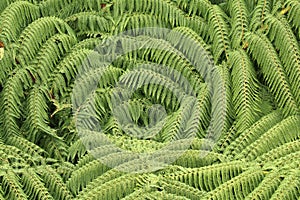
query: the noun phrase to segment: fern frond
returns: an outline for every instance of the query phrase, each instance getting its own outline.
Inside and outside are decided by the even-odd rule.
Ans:
[[[47,93],[44,88],[40,87],[34,87],[30,92],[28,99],[28,103],[26,111],[28,114],[24,123],[23,127],[26,132],[26,137],[31,141],[35,143],[41,139],[44,134],[48,134],[47,135],[56,139],[60,139],[56,136],[55,131],[48,126],[49,120],[47,112],[48,108],[47,104],[46,104],[49,99],[49,97]]]
[[[2,178],[1,185],[2,185],[5,199],[18,200],[27,200],[27,196],[24,192],[22,188],[22,186],[19,181],[20,179],[20,177],[11,170],[9,170],[4,173]]]
[[[214,64],[212,57],[209,51],[211,49],[210,48],[201,37],[200,37],[192,30],[188,28],[184,27],[177,27],[179,28],[174,28],[167,36],[168,41],[182,52],[183,52],[186,58],[190,60],[190,61],[193,65],[194,68],[200,72],[201,76],[205,79],[207,75],[210,71]]]
[[[283,64],[283,68],[286,72],[289,81],[291,85],[291,90],[293,93],[298,104],[298,107],[300,107],[300,90],[299,92],[300,84],[300,47],[296,37],[294,36],[293,32],[288,23],[286,19],[280,16],[274,16],[267,14],[265,22],[269,27],[268,35],[271,41],[274,42],[275,46],[279,51],[279,57]]]
[[[201,16],[205,18],[207,17],[207,13],[209,9],[210,9],[212,5],[210,1],[208,0],[191,0],[193,1],[187,0],[172,0],[177,6],[183,10],[189,15],[195,16],[196,15]]]
[[[265,18],[268,13],[271,13],[271,9],[272,1],[270,0],[258,0],[255,7],[253,11],[252,17],[250,23],[250,30],[254,32],[255,31],[260,28],[263,29],[267,27],[264,27],[264,24]]]
[[[261,155],[256,158],[256,161],[260,163],[272,162],[273,161],[280,158],[292,153],[294,153],[298,151],[300,151],[300,140],[296,140],[296,141],[289,142],[279,146],[280,147],[275,148],[268,152]]]
[[[84,66],[83,64],[86,60],[89,55],[96,52],[92,51],[94,50],[84,49],[77,49],[79,50],[74,50],[64,57],[64,58],[58,65],[56,69],[53,73],[49,81],[49,85],[54,95],[55,96],[64,95],[67,91],[72,79],[76,77],[77,73],[84,69],[85,64]],[[89,65],[85,67],[88,69]]]
[[[299,189],[300,181],[300,176],[299,169],[289,170],[284,178],[284,179],[279,186],[270,199],[270,200],[281,199],[292,200],[298,198],[300,195]]]
[[[211,113],[212,118],[208,130],[208,134],[206,137],[214,141],[217,141],[221,135],[226,133],[229,129],[233,120],[234,114],[232,107],[232,95],[231,88],[232,82],[231,82],[227,64],[223,63],[222,65],[219,65],[214,68],[211,77],[212,87],[211,85],[212,95],[212,115]]]
[[[258,62],[263,75],[266,82],[269,86],[272,93],[274,95],[279,107],[283,112],[285,116],[287,116],[299,113],[299,109],[296,102],[294,94],[291,89],[291,84],[288,80],[287,74],[284,71],[282,65],[274,48],[269,40],[264,35],[247,32],[245,36],[246,40],[249,44],[249,51],[252,55],[254,59]]]
[[[264,174],[263,170],[258,167],[253,167],[235,177],[229,181],[224,183],[213,190],[212,190],[206,194],[203,198],[204,199],[219,199],[223,200],[232,199],[238,199],[242,200],[258,186],[263,179],[264,178]]]
[[[228,62],[232,71],[231,75],[233,88],[233,106],[235,110],[236,114],[236,125],[237,131],[242,132],[248,128],[256,121],[258,117],[256,113],[259,112],[259,105],[261,100],[259,97],[259,88],[258,81],[255,70],[249,58],[246,53],[242,50],[238,50],[229,54],[229,58]]]
[[[19,169],[24,168],[29,166],[27,165],[33,165],[38,164],[39,160],[37,158],[30,155],[14,146],[7,145],[1,144],[0,147],[1,154],[2,154],[1,158],[2,162],[3,160],[4,168],[8,167],[6,165],[13,168],[14,169]]]
[[[106,33],[109,33],[114,26],[113,21],[107,17],[105,16],[99,16],[99,12],[81,12],[70,16],[67,18],[65,20],[76,33],[78,35],[82,34],[82,33],[90,31],[94,32],[94,31]]]
[[[290,11],[289,9],[287,17],[292,26],[298,29],[298,34],[300,37],[300,18],[299,20],[300,12],[300,2],[296,0],[287,0],[283,2],[285,3],[284,4],[285,8],[289,8],[290,6]]]
[[[245,0],[230,0],[228,3],[229,8],[231,17],[232,19],[230,35],[231,39],[231,43],[233,48],[239,48],[244,40],[244,36],[245,32],[247,32],[249,28],[249,11],[246,4]]]
[[[214,189],[219,186],[223,183],[225,183],[245,170],[246,166],[244,162],[238,161],[232,161],[234,162],[223,163],[202,167],[190,169],[191,168],[183,168],[173,173],[167,174],[166,175],[167,178],[171,178],[189,185],[202,191],[209,191]]]
[[[272,171],[268,173],[258,186],[247,196],[246,195],[245,200],[258,199],[270,199],[273,194],[276,190],[280,184],[281,180],[281,176],[282,176],[278,170],[272,170]]]
[[[256,157],[281,145],[288,142],[294,141],[299,138],[299,131],[300,117],[298,116],[290,116],[274,126],[261,136],[255,141],[251,144],[246,147],[241,153],[236,156],[236,158],[244,158],[247,160],[252,160],[256,158]]]
[[[146,193],[142,196],[142,199],[156,200],[157,199],[174,200],[172,199],[177,200],[189,200],[189,198],[186,198],[186,197],[175,194],[173,194],[163,191],[156,191],[152,192]]]
[[[228,59],[228,54],[230,49],[229,30],[229,26],[227,22],[225,21],[228,17],[224,11],[217,5],[213,5],[208,11],[208,22],[209,26],[208,33],[210,33],[212,44],[212,54],[214,55],[214,59],[215,63],[219,63],[219,62],[223,55],[225,59]]]
[[[50,194],[41,179],[35,172],[32,168],[27,169],[23,170],[21,177],[21,180],[24,191],[28,196],[29,199],[33,199],[50,200],[54,200],[54,199]]]
[[[63,181],[61,177],[57,174],[55,170],[49,166],[45,165],[44,166],[40,166],[37,170],[37,172],[41,177],[45,185],[48,189],[48,190],[54,199],[61,200],[66,200],[73,199],[73,197],[68,189],[66,185]]]
[[[90,198],[95,199],[119,199],[133,192],[135,187],[137,183],[137,178],[144,175],[132,174],[125,174],[127,175],[120,176],[110,180],[102,184],[97,185],[96,187],[88,191],[86,191],[76,199],[86,199]]]
[[[48,80],[57,65],[62,57],[64,57],[67,52],[69,52],[72,47],[76,43],[76,39],[72,36],[65,34],[57,34],[53,36],[41,46],[39,51],[32,62],[32,65],[35,65],[36,73],[35,78],[37,79],[36,82],[42,84],[48,82]]]
[[[126,136],[122,136],[108,135],[108,137],[112,142],[112,143],[125,150],[138,153],[152,153],[153,151],[161,149],[165,144],[158,142],[154,140],[141,140],[138,138],[134,138]]]
[[[1,67],[0,74],[0,84],[3,88],[3,86],[9,77],[9,74],[12,72],[15,67],[14,62],[12,62],[14,55],[14,48],[5,48],[5,55],[1,61],[0,62],[0,69]]]
[[[76,170],[72,172],[71,177],[67,180],[66,184],[69,190],[76,196],[82,189],[86,187],[87,184],[110,169],[110,168],[101,163],[101,161],[99,160],[93,160],[93,161],[86,164],[87,165],[82,166]]]
[[[205,193],[204,191],[200,191],[197,189],[196,189],[193,187],[179,181],[174,180],[167,178],[166,179],[162,179],[162,180],[158,182],[158,185],[165,191],[169,193],[182,196],[192,200],[197,200],[202,198]]]
[[[225,149],[224,154],[230,156],[234,156],[239,153],[245,148],[255,141],[256,140],[263,134],[271,128],[282,120],[282,117],[280,112],[279,111],[275,111],[263,117],[254,124],[249,128],[239,135],[239,137],[235,140]]]
[[[232,125],[228,131],[226,133],[222,134],[213,148],[214,150],[215,151],[219,153],[224,153],[225,149],[235,140],[239,133],[236,128],[236,122],[235,120],[232,124]],[[214,143],[213,141],[210,142]]]
[[[21,34],[19,38],[19,42],[18,44],[19,46],[16,58],[20,63],[21,64],[28,64],[30,60],[32,60],[40,47],[42,43],[43,43],[49,38],[55,34],[58,33],[64,33],[72,36],[75,37],[73,30],[69,27],[67,23],[60,19],[55,17],[42,17],[44,18],[40,18],[29,25],[27,26]]]
[[[25,67],[27,68],[17,69],[13,71],[14,74],[8,80],[4,87],[0,97],[0,119],[3,123],[3,133],[2,137],[5,138],[8,136],[16,135],[20,135],[19,124],[17,120],[21,119],[23,109],[21,101],[24,97],[24,92],[22,91],[34,83],[31,76],[33,70],[32,67]]]
[[[78,42],[78,43],[73,46],[73,49],[87,49],[92,50],[96,48],[101,42],[102,41],[98,39],[100,38],[88,38],[83,40],[82,40]]]
[[[40,17],[40,14],[38,6],[34,5],[33,4],[26,1],[17,1],[7,6],[4,11],[2,11],[0,16],[1,32],[0,37],[3,42],[4,39],[4,42],[9,43],[17,40],[20,34],[24,27],[25,27],[32,22],[36,20]]]
[[[47,154],[46,153],[44,149],[22,137],[16,136],[10,136],[12,137],[8,137],[6,141],[6,144],[14,146],[28,154],[34,157],[36,157],[40,159],[41,160],[43,155]]]
[[[74,4],[75,2],[78,3],[78,2],[72,0],[48,0],[46,1],[42,1],[39,6],[42,14],[42,16],[53,16],[58,15],[58,13],[65,9],[62,8],[64,8],[71,4],[73,7],[74,10]],[[73,5],[72,3],[73,1]],[[78,7],[80,7],[79,5]]]
[[[111,85],[115,85],[119,78],[122,74],[123,70],[119,68],[112,67],[109,63],[105,63],[97,62],[97,66],[98,65],[96,69],[88,69],[88,71],[78,74],[76,79],[75,81],[75,85],[73,89],[73,98],[72,100],[74,105],[74,109],[79,109],[82,105],[84,102],[88,107],[88,103],[86,102],[92,93],[96,92],[95,87],[101,88],[105,88],[110,86]]]
[[[277,159],[270,163],[274,166],[277,167],[282,167],[284,169],[288,168],[291,169],[298,169],[299,167],[299,159],[298,159],[300,155],[300,151],[296,151],[296,152],[291,153]]]
[[[184,12],[171,2],[167,1],[149,0],[143,0],[142,2],[139,0],[130,0],[132,1],[124,0],[118,0],[113,6],[113,10],[114,16],[120,16],[124,15],[124,11],[126,10],[126,12],[130,13],[135,12],[144,13],[148,13],[152,14],[157,13],[161,21],[164,21],[170,23],[172,27],[181,26],[185,26],[187,21]]]
[[[116,33],[121,33],[126,31],[126,33],[131,33],[132,30],[133,34],[132,32],[133,36],[135,31],[137,28],[137,31],[141,29],[142,28],[153,27],[157,27],[157,28],[161,27],[162,28],[166,28],[170,26],[167,22],[163,21],[162,21],[156,16],[149,14],[134,13],[130,15],[124,15],[124,19],[123,17],[121,20],[116,27],[117,28],[113,31]]]

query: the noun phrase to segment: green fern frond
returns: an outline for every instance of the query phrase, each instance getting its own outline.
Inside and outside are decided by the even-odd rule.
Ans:
[[[37,173],[39,174],[43,181],[45,186],[49,189],[48,190],[54,199],[61,200],[66,200],[73,199],[73,197],[68,189],[66,185],[63,181],[61,177],[57,174],[55,170],[49,166],[43,165],[45,166],[41,166],[37,169]]]
[[[36,81],[37,83],[41,82],[40,84],[46,83],[49,79],[49,78],[62,57],[64,57],[67,52],[69,52],[72,47],[76,42],[76,38],[72,36],[64,34],[57,34],[53,36],[41,46],[39,51],[32,62],[32,65],[35,65],[36,71]]]
[[[298,169],[299,167],[299,159],[298,159],[300,155],[300,151],[296,151],[296,152],[291,153],[277,159],[270,163],[274,166],[277,167],[282,167],[284,169],[288,168],[291,169]]]
[[[300,196],[299,187],[300,184],[299,169],[295,169],[288,172],[279,186],[270,199],[270,200],[281,199],[292,200],[297,198]]]
[[[260,28],[262,29],[266,28],[264,25],[265,18],[268,13],[272,13],[271,12],[272,1],[270,0],[258,0],[255,7],[253,11],[252,17],[250,23],[250,29],[251,31],[255,31]]]
[[[140,140],[139,138],[135,138],[130,136],[122,136],[108,135],[108,137],[112,142],[112,143],[125,150],[126,150],[137,153],[151,153],[162,148],[165,144],[158,142],[154,140]]]
[[[230,49],[229,30],[229,26],[226,20],[228,17],[224,11],[217,5],[214,5],[209,9],[208,14],[208,20],[209,28],[208,33],[210,33],[210,37],[212,42],[211,50],[212,48],[212,54],[214,55],[214,59],[215,63],[219,63],[221,58],[229,59],[228,58],[228,54]]]
[[[273,194],[276,190],[280,184],[281,180],[281,176],[282,176],[278,170],[274,170],[270,172],[269,172],[261,182],[249,195],[245,197],[246,200],[257,199],[270,199]]]
[[[110,168],[101,163],[101,160],[96,159],[91,162],[87,163],[86,165],[82,166],[78,169],[74,171],[73,170],[71,177],[67,180],[66,184],[68,188],[75,196],[84,188],[85,188],[87,184],[110,169]]]
[[[19,124],[17,120],[21,118],[23,109],[21,101],[24,97],[24,93],[23,90],[30,86],[33,81],[31,77],[31,71],[33,71],[32,67],[28,67],[26,68],[18,69],[14,70],[13,76],[10,77],[7,82],[4,86],[2,93],[1,91],[0,103],[1,101],[0,110],[0,118],[3,123],[3,133],[2,137],[5,138],[12,135],[20,135]]]
[[[231,43],[233,48],[239,48],[244,40],[244,36],[245,32],[247,32],[249,28],[249,11],[245,0],[230,0],[228,3],[229,8],[232,19],[230,37],[232,38]]]
[[[208,52],[210,48],[201,37],[197,35],[194,31],[188,28],[184,27],[173,28],[172,30],[167,36],[167,40],[173,45],[181,51],[190,61],[193,65],[193,67],[197,69],[200,73],[203,79],[204,78],[205,78],[207,74],[214,64],[212,57]]]
[[[220,136],[218,139],[217,143],[215,145],[213,141],[211,141],[215,146],[213,147],[214,151],[218,152],[219,153],[224,153],[225,149],[235,140],[239,133],[236,128],[236,121],[233,121],[232,125],[228,131]]]
[[[49,97],[45,90],[45,88],[39,87],[34,87],[30,92],[28,99],[28,103],[26,111],[29,114],[26,116],[26,120],[24,123],[23,129],[27,132],[26,135],[29,140],[35,143],[41,139],[44,134],[48,134],[47,135],[56,139],[60,139],[56,136],[55,131],[48,126],[49,120],[47,112],[48,108],[46,103],[49,99]]]
[[[189,198],[186,198],[186,197],[175,194],[173,194],[163,191],[153,191],[155,192],[150,192],[143,195],[142,198],[142,199],[157,200],[155,199],[160,200],[174,200],[172,199],[177,200],[189,200]]]
[[[18,169],[20,169],[28,167],[30,165],[39,165],[42,160],[35,156],[29,155],[29,154],[14,146],[7,145],[1,144],[0,147],[1,155],[2,153],[1,159],[4,166],[3,169],[7,168],[7,166],[14,169],[14,170],[18,171]]]
[[[242,200],[258,186],[263,179],[264,178],[264,174],[263,170],[258,167],[253,167],[240,174],[229,181],[222,184],[213,190],[212,190],[206,194],[203,198],[204,199],[216,199],[221,200],[234,199],[238,199]]]
[[[168,179],[162,179],[162,180],[158,182],[158,185],[165,191],[169,193],[182,196],[192,200],[197,200],[202,198],[205,193],[204,191],[199,191],[199,190],[184,183],[170,179],[166,178]]]
[[[97,181],[98,183],[94,188],[90,188],[90,190],[83,191],[83,193],[79,193],[79,194],[76,199],[88,199],[86,198],[95,199],[119,199],[133,192],[135,187],[138,182],[137,183],[137,178],[144,175],[132,174],[126,174],[122,176],[109,177],[112,178],[106,181],[108,182],[103,182],[101,185],[99,181]],[[101,176],[102,180],[105,178]]]
[[[54,96],[58,96],[59,94],[63,96],[68,91],[67,89],[71,83],[71,80],[76,76],[78,72],[85,69],[83,64],[86,60],[89,54],[96,53],[92,50],[86,49],[77,49],[79,50],[74,50],[64,57],[65,58],[61,61],[49,80],[49,85],[54,95]],[[89,65],[85,67],[88,69]]]
[[[81,12],[70,16],[64,20],[70,25],[70,26],[77,34],[81,34],[84,32],[90,31],[94,31],[106,33],[109,33],[114,26],[113,21],[106,16],[99,16],[99,12]]]
[[[249,51],[252,55],[254,59],[258,62],[259,65],[265,80],[268,85],[278,104],[278,106],[283,112],[285,116],[287,116],[299,113],[299,109],[296,102],[295,96],[291,89],[291,84],[288,80],[287,75],[283,69],[282,64],[278,57],[276,51],[269,40],[267,39],[265,35],[247,32],[245,36],[246,40],[249,44]]]
[[[0,36],[1,40],[3,40],[8,43],[9,42],[17,41],[18,38],[20,34],[24,27],[25,27],[32,22],[36,20],[40,17],[39,9],[38,6],[34,5],[33,4],[26,1],[18,1],[14,3],[13,3],[6,7],[4,11],[2,11],[0,16],[1,32]]]
[[[191,0],[193,1],[187,0],[172,0],[177,6],[183,10],[189,15],[195,16],[196,15],[201,16],[205,18],[207,17],[207,13],[209,9],[210,9],[212,5],[210,1],[208,0]]]
[[[300,140],[296,140],[296,141],[289,142],[279,146],[280,147],[275,148],[268,152],[261,155],[256,158],[256,161],[260,163],[271,162],[276,160],[289,154],[294,153],[298,151],[300,151]]]
[[[44,149],[22,137],[16,136],[10,136],[12,137],[8,137],[6,141],[6,144],[14,146],[28,154],[41,160],[43,155],[47,154]]]
[[[245,148],[248,146],[260,137],[260,136],[271,128],[282,120],[282,117],[280,112],[279,111],[275,111],[263,117],[254,124],[249,128],[239,135],[236,140],[235,140],[225,149],[224,154],[230,156],[234,156],[239,153]]]
[[[134,35],[134,30],[138,31],[142,28],[154,27],[158,27],[165,28],[170,27],[170,26],[167,22],[159,20],[157,16],[154,16],[150,14],[138,13],[134,13],[130,15],[125,15],[118,24],[115,28],[114,33],[121,33],[125,32],[125,31],[130,33],[132,31]]]
[[[54,199],[50,194],[41,179],[35,172],[32,168],[27,169],[23,170],[21,177],[21,180],[24,192],[28,195],[28,199],[35,199],[50,200],[54,200]]]
[[[28,25],[20,35],[18,43],[19,47],[17,53],[16,58],[20,64],[29,64],[29,61],[33,59],[41,45],[49,38],[55,34],[58,33],[62,34],[63,33],[67,34],[71,36],[75,37],[73,30],[69,27],[67,23],[60,19],[55,17],[42,17],[44,18],[40,18],[29,25]]]
[[[253,143],[248,145],[241,153],[236,156],[236,158],[241,159],[239,158],[244,158],[247,160],[252,160],[256,158],[256,157],[281,145],[288,142],[294,141],[298,139],[299,139],[299,128],[300,120],[299,116],[290,116],[274,126],[256,140]]]
[[[44,16],[52,16],[59,15],[57,14],[63,10],[63,8],[64,8],[71,4],[72,4],[74,10],[74,3],[77,1],[69,0],[48,0],[46,1],[42,1],[39,6],[42,14]],[[73,5],[72,3],[73,1]]]
[[[208,133],[207,138],[208,138],[214,141],[217,141],[221,135],[226,133],[229,129],[233,120],[234,115],[232,101],[232,96],[231,87],[232,83],[229,72],[227,64],[224,63],[215,67],[212,71],[213,71],[211,79],[212,84],[211,88],[212,92],[211,103],[212,101],[212,115],[211,113],[212,118],[208,129]]]
[[[3,190],[5,199],[18,200],[27,200],[27,196],[24,192],[22,188],[22,186],[19,181],[20,179],[20,177],[11,170],[10,169],[4,173],[2,179],[1,183]]]
[[[300,47],[298,42],[295,36],[286,19],[280,16],[274,16],[267,14],[265,22],[269,27],[268,35],[271,41],[274,42],[275,46],[279,51],[279,57],[282,62],[283,69],[285,70],[288,78],[291,85],[291,90],[293,93],[298,104],[298,107],[300,107],[300,90],[299,92],[300,84]]]
[[[244,162],[238,161],[223,163],[197,168],[183,168],[170,174],[166,174],[166,178],[171,178],[189,185],[202,191],[209,191],[214,189],[219,186],[223,183],[225,183],[244,171],[247,167]]]
[[[259,105],[261,100],[259,96],[259,88],[258,81],[255,70],[249,58],[246,53],[242,50],[238,50],[229,54],[229,58],[228,62],[232,70],[231,74],[233,89],[233,106],[235,110],[236,114],[236,125],[237,131],[242,132],[248,128],[256,121],[258,116],[253,113],[259,112]]]
[[[78,43],[73,46],[73,49],[87,49],[92,50],[96,48],[101,42],[102,41],[98,39],[100,38],[88,38],[83,40],[82,40],[78,42]]]
[[[300,18],[299,20],[300,12],[300,2],[296,0],[287,0],[283,2],[285,3],[284,4],[285,8],[290,8],[288,12],[287,17],[292,26],[298,29],[298,36],[300,36]]]
[[[171,2],[163,0],[164,1],[152,0],[143,0],[142,2],[139,0],[127,1],[129,0],[118,0],[113,6],[113,10],[114,16],[120,16],[124,15],[124,11],[131,13],[134,12],[144,13],[148,13],[152,14],[157,13],[159,18],[163,21],[170,23],[172,27],[181,26],[185,26],[187,20],[185,16],[185,13]]]

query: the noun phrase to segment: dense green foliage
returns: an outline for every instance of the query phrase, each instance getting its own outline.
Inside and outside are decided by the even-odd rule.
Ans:
[[[16,200],[31,199],[101,199],[224,199],[274,199],[291,200],[300,199],[300,0],[230,0],[224,1],[190,0],[0,0],[0,39],[5,45],[5,56],[0,62],[0,199]],[[144,173],[128,173],[118,170],[118,166],[139,167],[140,162],[134,162],[137,154],[121,154],[111,145],[101,145],[101,138],[96,139],[99,129],[103,131],[113,144],[133,152],[146,152],[157,151],[167,144],[171,147],[162,151],[173,162],[164,168]],[[105,39],[123,32],[145,27],[160,27],[172,30],[163,40],[146,34],[142,37],[129,37],[105,48],[98,48]],[[139,44],[145,40],[151,48],[134,50],[114,59],[107,65],[103,49],[111,49],[126,45]],[[195,68],[201,56],[205,58],[204,66],[213,66],[219,77],[208,77],[220,84],[211,97],[205,73]],[[114,96],[117,82],[132,88],[140,88],[116,110],[117,100]],[[135,125],[148,127],[140,138],[135,128],[122,126],[114,113],[129,116]],[[84,114],[94,109],[98,123],[93,118],[83,119],[75,114],[80,109]],[[155,130],[151,125],[159,123],[165,113],[166,122],[157,135],[151,135]],[[154,103],[164,106],[166,113],[151,110]],[[100,159],[108,159],[115,168],[103,164]],[[87,98],[92,83],[98,88]],[[184,143],[191,135],[196,138],[189,144]],[[126,134],[124,127],[132,132],[136,137]],[[79,133],[75,123],[82,120]],[[157,121],[151,121],[149,115],[154,114]],[[185,98],[192,93],[196,100]],[[219,135],[210,134],[212,130],[218,130]],[[149,79],[153,81],[149,84],[143,84]],[[76,98],[71,99],[75,90]],[[191,87],[186,87],[185,79]],[[209,54],[202,54],[205,49]],[[176,96],[170,91],[177,91]]]

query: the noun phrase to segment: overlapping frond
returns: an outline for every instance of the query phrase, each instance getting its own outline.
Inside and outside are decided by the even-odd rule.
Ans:
[[[265,35],[261,34],[258,34],[247,32],[245,36],[246,40],[249,44],[249,51],[260,66],[263,75],[267,84],[269,85],[270,89],[274,96],[277,102],[280,109],[284,112],[285,116],[291,115],[299,113],[299,108],[296,100],[295,95],[292,91],[291,86],[293,83],[288,80],[287,74],[284,70],[282,66],[282,62],[281,62],[275,49]]]
[[[186,199],[299,199],[300,177],[299,171],[300,161],[300,44],[300,0],[112,0],[1,0],[0,5],[0,52],[4,54],[0,62],[0,200],[55,199],[92,199]]]

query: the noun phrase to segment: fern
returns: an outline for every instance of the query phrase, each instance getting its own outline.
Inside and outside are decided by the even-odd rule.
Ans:
[[[278,188],[274,193],[270,199],[272,200],[275,199],[294,199],[298,197],[299,197],[299,189],[298,191],[299,183],[299,170],[291,170],[284,178],[284,179],[281,183]]]
[[[233,101],[234,107],[236,111],[236,127],[238,132],[243,132],[253,124],[256,120],[258,116],[256,116],[253,114],[259,112],[259,108],[260,98],[258,93],[259,89],[258,81],[255,72],[255,70],[249,58],[245,52],[241,50],[236,51],[229,54],[229,62],[232,69],[232,73],[231,73],[233,85]]]
[[[0,36],[3,41],[4,37],[6,42],[18,41],[17,40],[20,34],[24,27],[28,26],[30,22],[37,20],[40,16],[39,10],[38,6],[37,6],[25,1],[18,1],[16,2],[11,4],[2,12],[1,13],[1,22],[0,20],[1,28],[1,34]]]
[[[244,157],[245,159],[250,160],[254,158],[258,155],[265,152],[269,149],[275,148],[279,145],[288,142],[293,141],[298,139],[298,131],[299,117],[297,116],[291,116],[282,121],[273,127],[251,144],[246,147],[237,157],[238,158]],[[289,132],[283,137],[281,137],[284,132]]]
[[[216,5],[214,5],[209,9],[208,14],[209,30],[207,31],[211,33],[212,47],[212,52],[214,56],[214,60],[217,64],[222,55],[222,53],[227,60],[228,58],[228,51],[230,50],[229,33],[229,29],[228,25],[225,20],[228,17],[220,7]]]
[[[300,68],[300,53],[299,45],[288,23],[285,18],[279,17],[274,17],[267,14],[265,23],[269,26],[268,34],[271,41],[274,41],[276,47],[279,51],[279,56],[283,64],[283,68],[288,76],[289,81],[291,84],[291,90],[294,94],[294,95],[299,107],[299,98],[300,94],[298,89],[299,87],[298,82],[299,84]],[[284,37],[280,36],[284,35]]]
[[[230,0],[232,1],[228,2],[230,8],[230,14],[232,18],[231,31],[230,36],[232,39],[232,48],[236,48],[240,47],[242,42],[244,41],[244,37],[245,33],[249,30],[249,10],[248,10],[246,2],[243,0]]]
[[[300,37],[299,0],[144,0],[2,0],[0,4],[0,47],[2,53],[0,63],[0,199],[180,199],[299,199],[300,120],[299,116],[300,102],[299,84],[300,70],[299,41]]]
[[[268,39],[263,34],[246,33],[245,37],[249,44],[249,50],[254,58],[258,62],[261,67],[262,72],[267,83],[270,87],[271,91],[273,94],[277,102],[280,109],[284,112],[285,116],[296,114],[300,111],[299,110],[294,94],[291,90],[291,83],[287,80],[287,75],[284,71],[282,65],[274,48]],[[278,93],[280,90],[280,94]],[[288,104],[288,106],[284,105]]]

